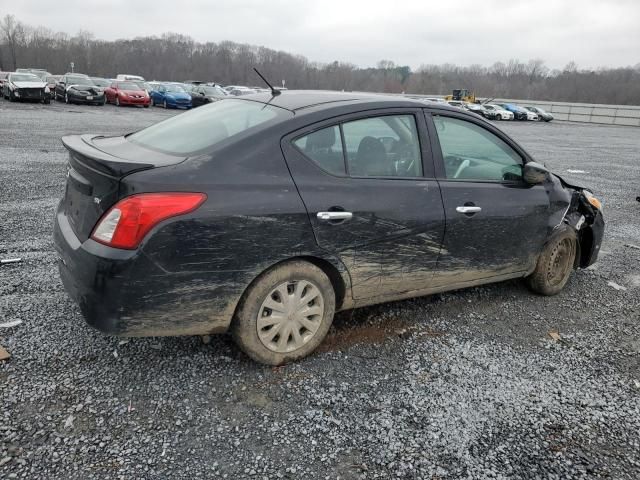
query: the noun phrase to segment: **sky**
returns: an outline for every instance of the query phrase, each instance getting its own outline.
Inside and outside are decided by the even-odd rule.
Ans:
[[[96,38],[108,40],[157,35],[168,32],[185,34],[200,42],[226,40],[263,46],[306,56],[310,61],[330,62],[335,60],[352,63],[362,67],[374,66],[382,58],[415,69],[424,64],[490,65],[497,61],[543,59],[549,68],[561,68],[573,60],[581,68],[614,67],[640,64],[640,0],[321,0],[63,0],[54,3],[42,0],[0,0],[0,12],[12,14],[23,23],[73,34],[82,29],[92,32]]]

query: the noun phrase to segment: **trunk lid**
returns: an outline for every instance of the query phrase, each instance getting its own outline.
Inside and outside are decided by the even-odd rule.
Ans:
[[[79,240],[83,242],[87,240],[100,217],[120,199],[119,188],[121,179],[132,173],[155,168],[177,164],[185,160],[185,157],[178,157],[150,150],[129,142],[124,136],[110,137],[91,135],[74,135],[62,137],[62,142],[69,152],[69,160],[65,193],[61,206],[63,212]]]

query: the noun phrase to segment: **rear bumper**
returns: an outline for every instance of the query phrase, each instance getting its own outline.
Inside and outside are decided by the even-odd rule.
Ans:
[[[54,227],[54,240],[61,280],[69,296],[77,303],[86,322],[93,327],[107,334],[122,336],[156,336],[199,335],[224,332],[228,329],[239,295],[227,280],[226,284],[214,274],[203,278],[203,273],[169,273],[158,266],[140,250],[132,251],[111,248],[89,239],[83,243],[79,241],[63,212],[58,208]]]

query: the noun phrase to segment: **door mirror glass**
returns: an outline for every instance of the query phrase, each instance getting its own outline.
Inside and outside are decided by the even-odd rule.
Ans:
[[[542,183],[547,179],[549,172],[547,168],[540,164],[535,162],[528,162],[524,167],[524,173],[523,177],[525,182],[534,185]]]

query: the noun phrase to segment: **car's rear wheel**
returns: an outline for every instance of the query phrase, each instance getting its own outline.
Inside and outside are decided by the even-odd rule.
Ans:
[[[544,249],[539,258],[534,272],[526,279],[529,287],[535,292],[544,295],[554,295],[558,293],[563,289],[570,277],[574,267],[577,249],[577,239],[575,231],[567,225],[563,225],[559,231],[553,235],[549,242],[545,245]]]
[[[249,356],[256,361],[271,365],[279,365],[305,357],[318,347],[326,335],[332,322],[335,310],[335,293],[330,280],[322,270],[309,262],[301,261],[290,261],[281,264],[260,275],[246,291],[237,309],[231,328],[231,332],[236,343]]]

